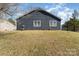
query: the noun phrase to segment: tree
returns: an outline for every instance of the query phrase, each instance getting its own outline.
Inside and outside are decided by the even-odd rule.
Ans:
[[[12,17],[14,15],[18,12],[19,12],[20,9],[18,8],[19,6],[19,4],[15,3],[1,3],[0,6],[0,18]]]
[[[69,31],[78,31],[79,29],[79,21],[78,20],[70,19],[69,21],[65,22],[64,26],[63,24],[63,29]]]
[[[77,16],[77,12],[75,10],[73,14],[71,19],[70,17],[70,20],[66,22],[65,23],[64,25],[63,23],[63,29],[69,31],[79,31],[79,22],[76,17]]]

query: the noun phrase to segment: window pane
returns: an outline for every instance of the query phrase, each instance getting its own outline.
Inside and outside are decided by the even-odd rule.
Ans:
[[[41,20],[34,20],[33,22],[33,26],[36,27],[41,27]]]
[[[55,20],[49,20],[49,26],[52,27],[56,27],[57,25],[57,21]]]

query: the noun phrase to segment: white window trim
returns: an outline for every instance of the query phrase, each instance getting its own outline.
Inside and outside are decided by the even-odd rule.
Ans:
[[[49,27],[57,27],[57,21],[55,20],[49,20]]]
[[[33,20],[33,27],[41,27],[41,20]]]

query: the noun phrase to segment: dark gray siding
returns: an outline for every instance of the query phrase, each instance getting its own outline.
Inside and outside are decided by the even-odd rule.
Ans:
[[[18,30],[25,29],[25,30],[28,29],[28,30],[35,29],[40,29],[38,30],[43,29],[44,29],[47,30],[45,29],[50,30],[48,29],[55,30],[59,30],[60,28],[60,22],[61,24],[60,20],[56,19],[52,17],[47,14],[41,13],[43,12],[36,11],[34,12],[33,12],[18,19],[17,20],[17,28]],[[49,24],[49,20],[57,20],[57,27],[51,27],[50,29]],[[33,20],[41,20],[41,27],[33,27]],[[24,25],[24,29],[23,26],[22,25]]]

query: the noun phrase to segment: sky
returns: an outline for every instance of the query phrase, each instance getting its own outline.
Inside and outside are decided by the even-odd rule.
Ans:
[[[22,13],[29,12],[29,10],[36,8],[41,8],[47,11],[47,12],[51,12],[49,13],[53,14],[62,19],[61,24],[65,23],[65,21],[68,21],[71,16],[72,18],[72,14],[74,10],[75,10],[79,11],[79,3],[21,3],[19,7],[20,7],[20,9],[24,12],[19,13],[21,12],[17,13],[18,17],[20,15],[22,15]]]

